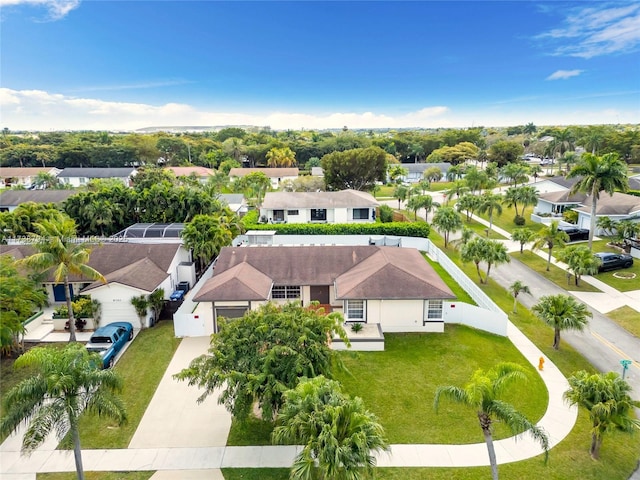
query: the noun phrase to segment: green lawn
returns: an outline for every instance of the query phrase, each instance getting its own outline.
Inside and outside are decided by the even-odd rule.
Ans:
[[[633,267],[599,273],[594,277],[619,291],[624,292],[635,290],[640,290],[640,262],[637,258],[632,266]],[[635,278],[616,278],[615,273],[622,274],[635,274]]]
[[[126,406],[128,415],[128,421],[124,426],[120,427],[106,419],[101,419],[91,415],[83,415],[80,424],[80,436],[83,449],[110,448],[127,448],[130,441],[175,351],[180,343],[180,339],[174,337],[173,321],[162,321],[154,327],[142,330],[138,335],[114,368],[124,379],[124,389],[121,396]]]
[[[527,207],[524,216],[525,220],[525,224],[521,226],[516,225],[513,221],[515,217],[515,208],[503,205],[503,211],[501,215],[497,217],[494,213],[493,224],[511,233],[514,229],[526,227],[535,232],[541,229],[544,225],[540,223],[533,222],[529,217],[533,210],[533,207]],[[475,212],[476,215],[488,221],[488,215]],[[521,211],[521,206],[519,206],[519,211]]]
[[[624,306],[605,314],[623,328],[633,335],[640,338],[640,312],[626,305]]]
[[[476,303],[471,297],[451,276],[440,264],[430,259],[424,252],[423,255],[426,260],[436,272],[445,282],[456,296],[457,300],[463,302],[468,303],[472,305],[476,305]]]
[[[135,471],[131,472],[84,472],[86,480],[147,480],[156,472],[152,471]],[[77,478],[75,472],[63,472],[61,473],[38,473],[36,477],[39,480],[74,480]]]
[[[567,280],[567,272],[552,264],[549,271],[546,271],[547,261],[529,250],[525,250],[523,254],[518,253],[510,253],[512,258],[520,261],[538,273],[562,288],[570,291],[593,292],[600,292],[600,290],[582,280],[577,287],[575,284],[575,279],[572,278],[570,285]]]
[[[492,225],[492,229],[489,236],[487,237],[488,226],[481,223],[477,221],[472,219],[469,221],[464,220],[463,222],[464,226],[470,228],[478,235],[484,238],[487,238],[500,240],[504,240],[505,238],[504,236],[496,232],[493,227],[496,226],[494,217],[494,224]]]

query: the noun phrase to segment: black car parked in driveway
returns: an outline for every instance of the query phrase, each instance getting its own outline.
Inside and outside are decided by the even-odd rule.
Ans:
[[[603,252],[594,254],[600,261],[600,264],[598,268],[599,272],[616,269],[623,268],[629,268],[633,265],[634,261],[632,256],[627,254],[609,253]]]
[[[569,237],[569,242],[573,242],[581,240],[588,240],[589,234],[589,229],[583,229],[573,226],[562,226],[557,229],[566,233]]]

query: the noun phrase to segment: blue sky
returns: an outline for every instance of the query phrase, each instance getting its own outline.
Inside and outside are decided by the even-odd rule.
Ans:
[[[640,123],[640,2],[431,1],[421,2],[275,2],[36,0],[1,0],[1,28],[0,126],[12,129],[135,129],[149,126],[250,124],[284,128],[365,128],[505,126],[533,122],[537,125]]]

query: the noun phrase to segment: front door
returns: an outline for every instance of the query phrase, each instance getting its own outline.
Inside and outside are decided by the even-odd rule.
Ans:
[[[57,284],[53,286],[54,300],[56,302],[65,302],[66,300],[66,295],[65,288],[64,284]],[[74,298],[73,289],[73,285],[70,284],[70,288],[71,300],[75,299]]]
[[[318,301],[322,305],[329,305],[329,286],[310,286],[310,297],[311,301]]]

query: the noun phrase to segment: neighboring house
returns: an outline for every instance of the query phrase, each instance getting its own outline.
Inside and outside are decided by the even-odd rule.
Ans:
[[[132,243],[106,243],[93,247],[88,265],[100,272],[106,278],[108,283],[93,282],[74,275],[70,277],[72,294],[90,295],[92,299],[99,300],[101,307],[101,323],[105,324],[116,321],[127,321],[133,324],[135,328],[141,328],[141,321],[131,303],[132,296],[147,295],[160,288],[164,289],[166,301],[178,283],[184,280],[192,282],[195,277],[194,267],[190,257],[190,253],[177,243],[170,244]],[[65,303],[64,284],[56,284],[50,276],[43,283],[49,297],[49,303],[53,305]],[[17,259],[23,258],[33,253],[33,249],[26,245],[1,245],[0,254],[8,254]],[[149,326],[149,315],[147,315],[144,326]]]
[[[443,163],[403,163],[399,165],[407,170],[409,174],[399,177],[403,183],[419,183],[423,178],[423,174],[427,169],[435,167],[439,168],[442,173],[443,180],[452,164],[447,162]]]
[[[558,191],[543,193],[538,196],[538,202],[534,210],[534,214],[541,215],[548,214],[562,216],[564,211],[581,205],[587,197],[587,195],[583,193],[570,194],[570,190],[565,190],[563,191]]]
[[[215,175],[215,171],[211,169],[205,167],[199,166],[190,166],[188,167],[166,167],[165,169],[173,172],[176,177],[187,177],[194,176],[198,178],[200,182],[205,183],[207,182],[208,178]]]
[[[299,168],[232,168],[228,174],[231,179],[243,177],[251,173],[260,172],[265,174],[270,179],[272,188],[277,189],[284,180],[295,180],[299,175]]]
[[[8,190],[0,193],[0,211],[13,211],[20,205],[24,203],[31,202],[42,204],[47,204],[49,203],[58,204],[62,203],[71,196],[78,193],[73,190]]]
[[[577,178],[567,179],[563,176],[555,176],[555,177],[539,179],[526,185],[535,187],[539,194],[543,194],[557,192],[563,192],[568,191],[576,184],[578,180]]]
[[[66,168],[58,175],[58,179],[61,183],[77,187],[86,185],[90,180],[97,179],[116,179],[121,181],[127,186],[131,186],[131,180],[137,173],[136,169],[132,167],[124,167],[122,168]]]
[[[380,205],[373,196],[368,193],[350,189],[336,192],[267,192],[260,210],[261,220],[275,223],[354,223],[374,222],[376,209]]]
[[[54,176],[56,176],[62,171],[54,167],[0,167],[0,188],[10,187],[18,185],[27,188],[31,187],[34,183],[38,174],[45,173]]]
[[[247,207],[244,195],[242,194],[218,194],[217,196],[219,200],[227,205],[235,214],[240,215],[244,215],[247,211]]]
[[[316,301],[328,311],[342,312],[346,321],[380,325],[382,332],[444,332],[445,309],[450,309],[455,295],[416,249],[357,245],[345,246],[298,246],[228,247],[223,248],[216,262],[213,276],[205,282],[193,299],[196,302],[211,302],[213,313],[213,332],[217,331],[218,317],[239,318],[247,311],[270,301],[282,303],[298,299],[305,307]]]
[[[596,205],[596,218],[607,217],[614,221],[631,220],[631,221],[640,222],[640,197],[617,192],[611,196],[605,192],[601,192]],[[580,207],[574,208],[578,213],[577,227],[590,230],[591,210],[592,202],[590,196],[585,199]],[[603,232],[596,231],[595,233],[598,234]]]
[[[324,177],[324,171],[322,167],[312,167],[311,170],[311,175],[313,176],[320,177]]]

